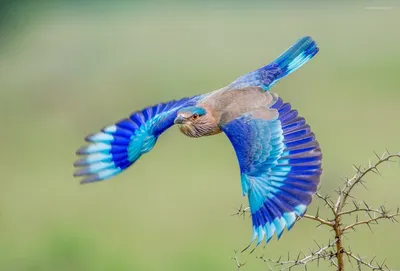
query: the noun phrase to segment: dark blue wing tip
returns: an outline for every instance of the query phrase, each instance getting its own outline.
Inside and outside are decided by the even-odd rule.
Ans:
[[[287,225],[287,230],[290,231],[296,223],[297,221],[297,217],[295,221],[295,223],[294,221],[291,225]]]
[[[277,240],[281,240],[280,239],[284,232],[284,230],[282,230],[279,234],[275,235],[277,236]]]
[[[309,57],[312,58],[319,52],[319,48],[317,47],[316,47],[310,52],[307,53],[311,56]]]
[[[85,168],[81,169],[80,169],[74,172],[73,176],[76,177],[78,177],[83,176],[88,174],[87,169]]]
[[[95,133],[90,133],[92,134],[88,134],[88,135],[84,137],[84,140],[87,142],[93,142],[93,140],[91,140],[91,137],[95,135]]]
[[[87,153],[86,149],[87,147],[88,146],[83,146],[79,148],[75,153],[77,155],[86,155]]]
[[[89,163],[84,160],[86,159],[80,159],[76,161],[73,163],[74,168],[75,167],[83,167],[89,165]]]
[[[309,53],[314,52],[318,52],[319,49],[317,44],[315,40],[310,36],[306,36],[302,38],[297,42],[296,42],[294,46],[298,45],[301,47],[303,47],[305,52]]]
[[[84,185],[83,184],[93,183],[94,182],[101,181],[102,179],[95,175],[91,175],[87,176],[84,180],[83,178],[80,182],[80,184]]]

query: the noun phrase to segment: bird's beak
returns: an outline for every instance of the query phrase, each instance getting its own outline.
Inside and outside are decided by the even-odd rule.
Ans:
[[[175,118],[174,123],[177,124],[183,124],[184,120],[183,116],[181,115],[179,115]]]

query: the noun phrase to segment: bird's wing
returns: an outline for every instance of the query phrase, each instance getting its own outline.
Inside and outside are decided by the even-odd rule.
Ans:
[[[279,239],[285,227],[289,230],[295,222],[297,216],[302,216],[305,212],[312,199],[312,195],[317,189],[322,171],[321,166],[322,155],[317,140],[303,118],[298,116],[297,110],[292,110],[289,103],[284,103],[279,97],[270,108],[266,107],[242,115],[225,124],[222,128],[234,147],[240,166],[243,194],[248,196],[252,216],[253,228],[253,241],[258,236],[258,245],[266,235],[266,242],[270,240],[275,232]]]
[[[250,86],[256,86],[261,87],[265,90],[269,90],[277,81],[296,70],[302,66],[315,55],[318,53],[319,49],[314,40],[310,37],[306,36],[299,39],[289,48],[279,56],[279,57],[269,64],[265,66],[244,75],[240,77],[228,86],[227,89],[231,89],[244,88]]]
[[[77,155],[84,156],[74,163],[74,167],[79,167],[73,176],[83,176],[84,178],[81,183],[92,182],[107,179],[123,171],[137,160],[141,155],[150,151],[154,146],[158,137],[167,129],[172,126],[178,110],[183,107],[194,105],[198,99],[198,95],[190,98],[185,98],[155,105],[136,112],[132,113],[129,118],[123,119],[112,125],[105,127],[99,132],[88,136],[84,139],[90,143],[76,151]]]

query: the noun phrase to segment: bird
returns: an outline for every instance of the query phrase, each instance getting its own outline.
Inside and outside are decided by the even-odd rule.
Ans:
[[[298,219],[303,217],[319,185],[322,172],[322,153],[315,135],[306,121],[292,106],[270,90],[278,81],[297,70],[317,54],[319,49],[315,41],[310,36],[303,36],[295,42],[278,57],[269,64],[241,76],[227,86],[207,93],[156,104],[135,112],[95,133],[88,135],[85,139],[88,143],[76,151],[78,159],[73,165],[77,168],[73,176],[82,178],[80,183],[91,183],[111,178],[124,171],[155,146],[158,137],[170,127],[177,125],[181,132],[188,137],[196,138],[224,133],[230,141],[235,151],[240,169],[240,179],[243,195],[248,197],[252,223],[252,233],[251,242],[256,241],[257,245],[263,240],[268,243],[274,235],[279,239],[285,229],[290,230]]]

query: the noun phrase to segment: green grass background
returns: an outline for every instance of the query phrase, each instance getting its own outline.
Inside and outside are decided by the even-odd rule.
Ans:
[[[2,6],[5,15],[0,29],[2,36],[0,46],[0,170],[0,270],[10,271],[173,270],[235,270],[235,264],[230,258],[234,249],[244,249],[251,237],[251,221],[230,216],[240,204],[248,202],[241,195],[240,178],[235,153],[224,135],[198,139],[186,138],[175,128],[169,130],[160,139],[156,147],[131,168],[111,181],[82,186],[72,176],[76,149],[82,145],[84,136],[147,105],[213,90],[228,84],[239,76],[271,61],[302,35],[311,35],[319,44],[320,52],[311,62],[276,85],[272,90],[290,102],[310,123],[320,142],[324,155],[323,192],[333,195],[341,181],[340,176],[352,174],[352,164],[366,164],[375,150],[382,153],[385,148],[399,152],[400,78],[399,74],[400,52],[400,6],[398,2],[382,0],[349,2],[218,2],[153,2],[101,4],[75,2],[68,4],[60,2]],[[331,233],[309,221],[301,221],[278,242],[274,238],[265,249],[258,249],[253,255],[243,254],[240,260],[248,262],[242,270],[268,270],[267,266],[254,256],[274,257],[314,247],[313,239],[326,243]],[[372,235],[367,228],[348,235],[345,244],[364,256],[387,258],[390,266],[400,268],[399,247],[399,224],[382,223]],[[400,169],[394,165],[382,171],[384,178],[369,178],[368,190],[358,189],[355,195],[358,199],[366,199],[373,207],[383,203],[394,208],[400,204]],[[322,265],[308,270],[326,270],[327,266]],[[317,209],[318,202],[313,201],[309,211]],[[375,6],[392,7],[381,9],[370,9]],[[357,270],[349,265],[347,270]]]

